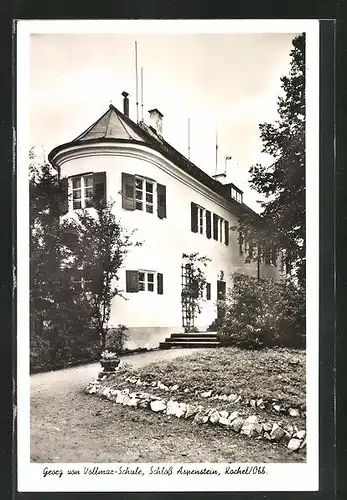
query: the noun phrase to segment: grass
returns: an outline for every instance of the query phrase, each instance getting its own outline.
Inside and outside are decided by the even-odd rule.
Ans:
[[[226,394],[235,393],[247,398],[262,398],[266,400],[276,399],[292,406],[304,404],[306,399],[305,388],[306,384],[305,365],[305,351],[293,349],[280,348],[255,351],[242,350],[237,348],[220,348],[206,351],[187,357],[181,357],[167,362],[163,361],[149,364],[139,369],[132,369],[133,373],[145,380],[159,380],[165,385],[179,384],[183,387],[208,390],[212,389],[215,393]]]

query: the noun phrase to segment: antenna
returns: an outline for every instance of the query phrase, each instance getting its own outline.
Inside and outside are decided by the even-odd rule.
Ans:
[[[138,70],[137,45],[137,41],[135,41],[135,64],[136,82],[136,108],[137,124],[139,121],[139,112],[138,93]]]
[[[141,119],[142,123],[144,119],[143,112],[143,81],[143,67],[141,67]]]
[[[188,158],[190,161],[190,148],[191,150],[190,143],[190,118],[188,118]]]
[[[217,175],[218,163],[218,130],[216,126],[216,160],[215,171],[215,175]]]

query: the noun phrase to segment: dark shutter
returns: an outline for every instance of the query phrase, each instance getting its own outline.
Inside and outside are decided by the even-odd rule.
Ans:
[[[161,273],[157,273],[157,293],[159,294],[163,294],[163,274]]]
[[[225,230],[225,245],[229,246],[229,222],[225,220],[224,222]]]
[[[218,241],[218,216],[215,214],[213,214],[213,238]]]
[[[211,283],[206,283],[206,300],[211,300]]]
[[[206,234],[207,238],[211,239],[211,212],[207,210],[206,211]]]
[[[62,215],[66,214],[68,211],[68,178],[66,177],[61,179],[60,179],[59,183],[60,183],[59,204],[59,214]]]
[[[126,270],[126,292],[134,293],[139,291],[139,274],[137,270]]]
[[[161,184],[157,184],[157,214],[160,219],[166,218],[166,186]]]
[[[196,204],[192,202],[191,203],[191,231],[196,233],[197,231],[198,233],[198,208]]]
[[[97,172],[93,174],[93,200],[94,204],[103,207],[105,207],[107,202],[106,185],[106,172]]]
[[[128,210],[135,210],[135,176],[127,173],[122,173],[122,208]]]

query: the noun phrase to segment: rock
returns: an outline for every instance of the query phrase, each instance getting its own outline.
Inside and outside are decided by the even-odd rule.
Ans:
[[[219,412],[221,417],[223,418],[227,418],[229,414],[229,412],[228,412],[224,410]]]
[[[233,401],[233,405],[234,404],[238,403],[241,399],[241,396],[239,396],[236,398],[237,399]]]
[[[181,403],[177,406],[175,414],[176,416],[176,417],[180,418],[185,415],[187,407],[188,406],[184,403]]]
[[[294,433],[294,427],[291,425],[289,424],[285,426],[284,429],[291,437]]]
[[[153,400],[155,401],[151,401],[150,406],[152,411],[157,412],[158,412],[162,411],[166,409],[166,405],[164,401],[162,400]]]
[[[170,390],[172,391],[176,391],[179,387],[180,386],[176,384],[172,386]]]
[[[139,379],[136,381],[136,385],[141,386],[142,384],[141,380]]]
[[[240,431],[242,427],[244,422],[242,418],[240,417],[238,417],[234,420],[233,420],[230,426],[235,432],[239,432]]]
[[[256,405],[256,406],[261,408],[265,408],[264,402],[262,398],[258,399],[257,398]]]
[[[300,415],[300,413],[298,409],[296,408],[289,408],[288,412],[290,416],[295,417],[299,417]]]
[[[140,408],[148,408],[149,406],[150,402],[147,398],[146,400],[140,400],[139,405]]]
[[[264,422],[263,427],[264,432],[268,433],[271,432],[271,431],[273,427],[273,425],[269,423],[265,423]]]
[[[223,394],[219,399],[223,401],[228,401],[228,396],[225,394]]]
[[[285,432],[281,439],[281,443],[285,445],[286,447],[291,439],[291,434],[289,434],[289,433],[285,431]]]
[[[196,414],[200,411],[200,407],[189,404],[187,404],[187,410],[186,408],[185,418],[188,418]]]
[[[257,423],[255,423],[247,422],[247,418],[241,429],[241,434],[247,435],[249,437],[255,437],[261,435],[262,431],[263,428],[261,424]]]
[[[194,418],[194,421],[198,423],[198,424],[202,424],[207,422],[209,417],[201,411],[197,412]]]
[[[298,450],[301,444],[301,440],[300,439],[292,438],[288,443],[288,449],[294,451]]]
[[[230,425],[230,421],[228,419],[224,417],[220,417],[218,423],[221,425],[229,426]]]
[[[276,412],[280,412],[281,410],[281,406],[277,404],[273,404],[273,406],[272,404],[273,408]]]
[[[245,419],[244,423],[247,424],[257,424],[259,420],[257,416],[256,415],[252,415]]]
[[[212,424],[215,424],[219,422],[220,416],[219,412],[215,410],[209,415],[209,419]]]
[[[264,438],[268,440],[271,440],[271,437],[269,433],[267,432],[264,433]]]
[[[88,386],[85,390],[85,392],[89,394],[93,394],[97,392],[97,389],[95,385],[91,386]]]
[[[251,399],[249,403],[252,408],[255,408],[256,406],[256,401],[253,399]]]
[[[115,401],[116,401],[117,397],[120,392],[120,390],[111,389],[110,391],[109,398],[110,400]]]
[[[156,387],[157,386],[157,382],[155,381],[154,380],[151,384],[152,387]]]
[[[168,415],[175,415],[176,413],[176,411],[179,406],[178,402],[177,401],[169,400],[168,402],[167,400],[167,404],[166,413]]]
[[[209,398],[212,394],[212,390],[208,390],[210,391],[203,392],[200,394],[202,398]]]
[[[186,393],[188,393],[189,392],[189,388],[185,388],[183,392]]]
[[[137,407],[138,405],[139,399],[134,397],[132,399],[131,397],[127,403],[127,406],[133,407]]]
[[[229,416],[228,419],[230,423],[237,418],[239,414],[238,411],[236,411],[232,412]]]
[[[306,431],[304,430],[303,430],[296,432],[293,436],[293,438],[296,438],[302,440],[304,439],[306,435]]]
[[[302,449],[306,447],[306,438],[305,438],[300,446],[300,449]]]
[[[129,402],[131,399],[129,395],[125,394],[123,399],[122,404],[127,406]]]
[[[273,426],[270,436],[271,436],[271,440],[276,441],[280,441],[283,436],[285,432],[284,430],[275,423]]]
[[[122,394],[121,392],[117,395],[116,399],[116,403],[118,404],[122,404],[125,396],[125,394]]]
[[[227,400],[232,403],[239,397],[235,394],[231,394],[227,396]]]

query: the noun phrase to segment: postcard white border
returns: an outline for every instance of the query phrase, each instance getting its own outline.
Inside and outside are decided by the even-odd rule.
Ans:
[[[53,21],[19,20],[17,26],[17,253],[17,400],[18,492],[61,491],[101,492],[134,491],[317,491],[319,486],[318,475],[318,367],[319,325],[318,320],[319,266],[319,20],[156,20],[75,20]],[[306,96],[307,104],[306,147],[307,155],[306,184],[307,236],[306,240],[307,254],[307,463],[286,464],[255,464],[266,466],[267,475],[175,476],[146,475],[141,476],[113,476],[71,476],[43,478],[44,465],[55,467],[51,464],[30,463],[30,429],[29,324],[29,238],[28,215],[29,199],[28,176],[29,124],[29,36],[34,33],[174,33],[178,34],[189,33],[285,33],[306,32]],[[189,464],[189,468],[200,468],[204,466],[224,471],[225,464]],[[91,464],[56,464],[58,469],[82,468]],[[111,464],[96,464],[103,468],[110,468]],[[132,464],[148,468],[154,464]],[[247,464],[233,464],[234,468],[247,466]],[[181,464],[174,463],[173,467],[177,468]]]

